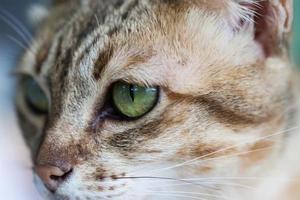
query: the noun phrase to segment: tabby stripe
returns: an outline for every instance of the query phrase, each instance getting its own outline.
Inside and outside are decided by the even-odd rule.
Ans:
[[[63,35],[60,35],[57,41],[56,51],[55,54],[54,60],[56,63],[59,59],[62,53],[62,47],[63,39]],[[57,68],[54,70],[59,70],[57,69],[58,65],[54,66],[55,67]]]
[[[94,66],[93,76],[95,80],[99,80],[101,76],[101,74],[107,65],[113,55],[113,48],[110,46],[108,46],[108,47],[102,50],[99,55]]]
[[[111,46],[107,47],[109,48],[104,49],[100,52],[97,60],[94,67],[94,72],[93,74],[95,79],[98,80],[101,76],[102,71],[104,71],[104,70],[107,65],[113,54],[113,50]],[[126,10],[121,16],[122,22],[128,19],[129,13],[139,5],[139,1],[137,0],[133,1],[128,5],[128,6]],[[112,35],[120,30],[121,26],[120,23],[119,25],[112,27],[107,33],[109,37],[112,37]]]
[[[205,107],[209,114],[215,118],[218,121],[223,124],[229,125],[233,126],[244,127],[251,125],[255,125],[263,123],[270,119],[270,116],[257,116],[250,113],[237,111],[227,108],[224,104],[224,102],[219,102],[215,100],[205,96],[201,96],[198,100],[201,105]]]
[[[86,38],[94,32],[96,26],[98,26],[97,24],[96,15],[90,15],[88,19],[86,19],[83,21],[81,23],[82,26],[79,28],[83,31],[80,32],[75,36],[76,40],[74,47],[74,49],[79,49],[84,45],[85,41]],[[99,20],[98,17],[97,19]]]
[[[47,43],[43,45],[38,49],[40,49],[36,56],[35,63],[34,67],[33,68],[36,74],[40,74],[42,67],[43,63],[46,61],[49,54],[49,50],[50,46],[49,43]]]

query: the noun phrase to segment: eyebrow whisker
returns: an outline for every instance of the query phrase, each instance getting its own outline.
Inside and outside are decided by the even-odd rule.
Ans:
[[[33,36],[32,35],[24,25],[23,23],[10,13],[4,9],[2,8],[0,8],[0,18],[8,25],[14,30],[23,38],[24,42],[28,43],[29,45],[29,41],[31,41],[33,40]]]

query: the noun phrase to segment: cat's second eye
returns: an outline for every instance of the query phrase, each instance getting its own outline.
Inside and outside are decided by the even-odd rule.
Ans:
[[[133,84],[129,84],[124,82],[118,82],[113,85],[112,92],[112,97],[114,105],[121,114],[129,118],[137,118],[142,116],[146,114],[151,111],[157,102],[159,90],[158,87],[145,87]]]
[[[48,111],[48,100],[45,94],[41,88],[36,81],[32,78],[26,77],[23,84],[24,96],[26,103],[28,106],[34,113],[39,114],[46,114]]]

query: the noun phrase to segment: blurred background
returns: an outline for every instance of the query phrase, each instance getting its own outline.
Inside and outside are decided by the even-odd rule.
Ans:
[[[12,21],[20,21],[20,23],[24,24],[24,30],[26,29],[31,33],[32,28],[27,19],[28,9],[33,3],[47,5],[47,0],[0,0],[0,194],[7,200],[14,200],[18,199],[27,200],[36,200],[40,199],[34,189],[32,182],[31,165],[29,161],[29,155],[20,134],[16,123],[16,119],[14,113],[14,103],[13,99],[15,82],[10,73],[16,64],[18,57],[24,46],[15,40],[20,40],[20,36],[14,31],[15,27],[8,24],[6,19],[8,18]],[[294,41],[292,46],[293,58],[296,64],[300,67],[300,0],[295,0],[295,20]]]
[[[298,0],[294,0],[295,4],[295,11],[294,28],[294,34],[292,50],[293,50],[293,58],[295,61],[300,70],[300,1]]]
[[[13,76],[11,76],[11,70],[15,67],[17,60],[22,50],[22,45],[15,41],[15,39],[20,40],[20,36],[16,32],[13,26],[8,25],[6,18],[10,18],[10,21],[16,21],[15,18],[21,22],[30,32],[32,28],[26,17],[28,9],[33,3],[46,4],[46,0],[0,0],[0,192],[1,196],[0,199],[11,200],[42,200],[34,188],[29,152],[27,150],[23,141],[17,125],[14,109],[14,86],[15,84]]]

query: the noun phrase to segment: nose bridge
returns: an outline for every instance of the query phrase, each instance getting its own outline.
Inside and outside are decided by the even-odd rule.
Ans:
[[[47,165],[56,166],[62,168],[66,166],[72,165],[73,166],[77,164],[84,158],[84,153],[88,154],[87,148],[82,144],[80,138],[75,139],[70,132],[66,132],[66,130],[60,129],[54,129],[56,130],[46,131],[44,139],[40,147],[36,160],[36,164],[41,165]]]
[[[66,165],[66,163],[70,163],[75,161],[72,159],[74,152],[70,151],[68,147],[69,145],[59,141],[59,139],[55,140],[49,138],[52,138],[46,136],[41,146],[37,157],[36,162],[39,165],[47,165],[56,166],[58,167]]]

